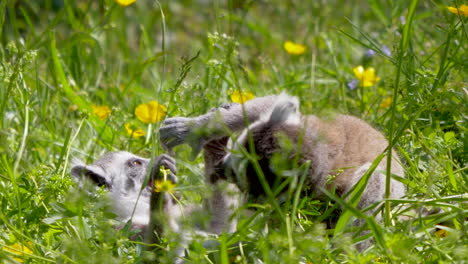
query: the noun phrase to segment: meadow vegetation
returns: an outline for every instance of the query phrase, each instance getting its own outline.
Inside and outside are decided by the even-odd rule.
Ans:
[[[136,263],[152,257],[141,242],[128,239],[135,232],[126,228],[117,231],[103,190],[93,194],[79,190],[69,175],[73,157],[89,162],[108,151],[126,150],[148,158],[163,152],[158,142],[158,129],[164,117],[199,115],[222,103],[239,100],[239,95],[258,96],[287,92],[300,97],[302,112],[333,118],[334,113],[348,113],[366,120],[382,131],[399,154],[406,170],[406,178],[400,178],[407,185],[407,196],[400,200],[387,200],[381,210],[385,216],[382,225],[367,227],[375,243],[367,250],[358,253],[352,245],[361,239],[342,228],[326,229],[327,220],[344,210],[342,223],[362,214],[347,203],[330,196],[322,201],[309,196],[291,197],[285,204],[283,218],[277,214],[270,203],[245,205],[256,209],[253,216],[243,218],[236,233],[211,237],[217,246],[203,247],[204,238],[195,239],[188,248],[189,263],[465,263],[468,255],[467,220],[467,168],[468,12],[462,1],[373,0],[337,1],[220,0],[138,1],[125,6],[113,0],[94,1],[48,0],[41,1],[1,0],[0,9],[0,263]],[[175,188],[182,196],[181,203],[200,203],[209,191],[203,182],[203,159],[190,160],[190,147],[181,146],[176,149],[180,184]],[[158,254],[175,246],[170,243],[163,243]],[[412,213],[409,220],[403,221],[397,216]],[[421,214],[433,208],[432,215]]]

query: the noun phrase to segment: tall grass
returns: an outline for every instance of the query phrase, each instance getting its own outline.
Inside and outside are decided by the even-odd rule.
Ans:
[[[206,248],[206,239],[195,239],[188,248],[188,262],[241,263],[342,263],[464,263],[467,254],[467,212],[466,135],[468,47],[467,17],[449,12],[445,6],[461,6],[460,1],[306,1],[141,1],[124,8],[112,0],[98,1],[47,0],[43,1],[4,0],[0,2],[0,251],[0,263],[133,263],[152,257],[141,242],[128,239],[135,232],[127,228],[115,229],[104,191],[92,194],[78,190],[69,175],[71,159],[75,157],[89,162],[106,151],[122,149],[148,157],[163,152],[158,143],[158,124],[146,125],[135,118],[134,108],[153,99],[166,106],[168,116],[196,116],[229,100],[228,91],[250,91],[259,96],[286,91],[301,98],[301,111],[331,118],[334,113],[349,113],[365,119],[386,134],[391,146],[397,149],[406,170],[406,178],[396,178],[407,185],[408,195],[400,200],[384,200],[385,223],[378,223],[332,193],[324,200],[315,200],[312,195],[300,195],[300,188],[291,192],[283,207],[274,201],[246,204],[245,208],[255,208],[253,215],[242,217],[236,233],[211,238],[218,246]],[[181,146],[176,149],[181,185],[179,189],[185,203],[199,203],[209,191],[203,182],[202,158],[191,161],[189,147]],[[353,68],[359,65],[374,67],[381,81],[370,87],[349,85],[354,79]],[[354,217],[366,219],[370,232],[364,237],[353,237],[344,224]],[[299,55],[287,54],[282,45],[288,40],[305,45],[306,53]],[[357,252],[352,245],[371,235],[376,244],[364,252]],[[108,105],[113,112],[103,121],[93,111],[93,105]],[[144,137],[132,138],[123,126],[128,123],[147,132]],[[340,222],[336,229],[326,229],[326,223],[342,211]],[[169,238],[161,246],[168,249],[175,246]],[[422,212],[430,208],[439,209],[428,216]],[[398,216],[412,214],[411,220],[404,221]],[[391,174],[387,172],[387,196]],[[387,157],[389,163],[392,155],[389,148]]]

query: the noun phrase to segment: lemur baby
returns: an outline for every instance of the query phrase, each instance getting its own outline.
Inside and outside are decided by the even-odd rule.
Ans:
[[[254,153],[267,181],[271,186],[283,177],[280,172],[274,170],[274,164],[270,161],[276,153],[288,153],[286,158],[292,161],[299,155],[298,166],[311,162],[304,185],[320,196],[322,189],[335,188],[337,194],[343,197],[359,180],[369,168],[372,163],[387,147],[388,143],[382,134],[361,119],[346,115],[337,115],[329,120],[323,120],[313,115],[302,115],[299,111],[298,98],[283,94],[252,99],[241,105],[234,105],[228,108],[222,108],[194,118],[178,117],[166,119],[160,130],[160,142],[169,150],[183,142],[191,145],[195,155],[203,148],[210,164],[206,169],[207,182],[215,185],[215,193],[212,200],[212,210],[223,210],[224,219],[213,219],[216,223],[214,232],[231,231],[235,225],[235,220],[231,215],[239,201],[229,196],[227,192],[218,187],[225,181],[232,181],[243,192],[255,197],[264,195],[264,190],[251,162],[244,162],[244,155],[239,155],[239,149],[252,150],[249,141],[253,143]],[[384,199],[386,159],[383,159],[371,176],[358,204],[359,209]],[[399,198],[405,194],[404,184],[391,179],[390,198]],[[392,154],[391,173],[404,178],[404,171],[396,154]],[[279,139],[281,134],[291,141],[296,147],[285,149]],[[234,172],[234,177],[229,180],[222,167],[226,167]],[[236,141],[228,138],[231,132],[241,132]]]

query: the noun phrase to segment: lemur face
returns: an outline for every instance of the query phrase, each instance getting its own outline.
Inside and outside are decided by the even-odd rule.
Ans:
[[[120,151],[107,153],[93,164],[89,165],[77,165],[72,168],[71,174],[80,181],[83,177],[87,178],[97,185],[99,186],[103,186],[115,195],[123,196],[123,197],[140,195],[139,194],[148,173],[148,168],[150,160],[132,154],[128,152]],[[149,185],[143,189],[141,195],[145,197],[149,197],[151,193],[150,183]]]
[[[147,226],[149,222],[150,210],[150,201],[152,190],[152,177],[158,174],[161,167],[169,169],[168,177],[173,183],[177,183],[175,160],[170,156],[163,154],[154,158],[154,163],[149,160],[124,151],[112,152],[106,154],[92,164],[88,165],[83,164],[75,165],[71,171],[72,175],[81,185],[86,178],[98,186],[104,186],[109,192],[109,196],[112,202],[112,211],[117,215],[117,219],[123,222],[126,222],[131,219],[133,226],[140,228]]]

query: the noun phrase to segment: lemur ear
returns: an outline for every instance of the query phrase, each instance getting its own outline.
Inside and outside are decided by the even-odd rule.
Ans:
[[[100,187],[102,186],[106,186],[106,188],[110,188],[111,186],[110,182],[107,178],[105,172],[100,168],[90,165],[92,166],[82,165],[75,165],[71,170],[71,174],[78,182],[82,182],[82,180],[86,178],[90,179],[93,183]]]
[[[270,113],[269,112],[266,116],[262,116],[262,119],[271,124],[278,124],[286,122],[293,123],[300,123],[299,110],[299,101],[297,97],[290,96],[286,94],[281,94],[278,99]]]

